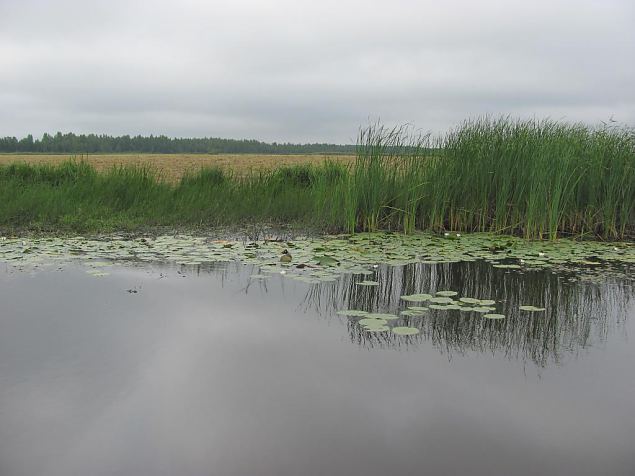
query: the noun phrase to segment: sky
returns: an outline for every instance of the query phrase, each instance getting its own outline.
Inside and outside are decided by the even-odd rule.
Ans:
[[[593,124],[612,120],[635,126],[635,0],[453,0],[437,1],[375,0],[148,1],[126,0],[0,0],[0,137],[62,132],[201,137],[253,138],[268,141],[354,143],[360,127],[378,120],[387,125],[410,124],[423,131],[442,132],[468,119],[484,115],[545,118]]]

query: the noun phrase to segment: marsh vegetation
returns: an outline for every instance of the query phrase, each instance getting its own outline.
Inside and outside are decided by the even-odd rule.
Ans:
[[[635,135],[628,129],[606,127],[598,128],[547,121],[479,120],[469,121],[439,138],[415,134],[408,128],[387,129],[377,124],[361,130],[353,165],[329,160],[320,165],[306,164],[240,173],[224,168],[208,168],[185,175],[176,183],[161,180],[151,167],[116,167],[101,174],[81,160],[54,166],[15,164],[0,166],[0,224],[6,227],[82,231],[132,230],[151,226],[200,227],[248,223],[295,224],[321,231],[367,231],[386,230],[410,232],[417,230],[487,231],[541,239],[565,235],[609,239],[625,239],[635,235]]]

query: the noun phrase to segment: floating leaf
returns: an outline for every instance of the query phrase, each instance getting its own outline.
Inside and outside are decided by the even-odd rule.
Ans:
[[[523,311],[534,312],[539,312],[544,311],[547,309],[538,307],[527,305],[522,305],[518,308]]]
[[[415,317],[422,316],[426,314],[425,311],[420,311],[409,309],[408,309],[401,312],[401,315],[411,317]]]
[[[488,306],[480,306],[479,307],[475,307],[472,309],[476,312],[481,313],[488,313],[496,309]]]
[[[420,333],[420,331],[418,328],[410,327],[394,327],[393,329],[392,327],[392,332],[397,335],[405,335],[403,336],[411,335],[415,335]]]
[[[488,313],[490,314],[486,314],[482,317],[484,317],[488,319],[504,319],[505,317],[506,316],[502,314]]]
[[[458,292],[446,290],[447,291],[437,291],[436,294],[438,296],[446,297],[450,297],[458,295]]]
[[[448,297],[434,297],[430,299],[430,302],[437,304],[451,304],[456,302],[452,299],[453,298]]]
[[[365,280],[364,281],[358,282],[357,285],[364,286],[377,286],[379,283],[375,281]]]
[[[340,263],[337,260],[331,256],[325,255],[321,255],[323,256],[316,256],[315,259],[318,265],[323,266],[335,266]]]
[[[371,318],[366,318],[359,320],[358,323],[363,326],[368,326],[368,327],[387,324],[387,320],[383,319]]]
[[[407,295],[401,296],[401,299],[410,302],[423,302],[431,299],[433,296],[429,294],[413,294],[411,295]]]
[[[365,316],[368,318],[379,319],[390,320],[394,320],[399,318],[395,314],[387,313],[370,313]]]
[[[374,326],[370,327],[366,327],[363,329],[367,332],[385,332],[390,330],[390,327],[386,326]]]

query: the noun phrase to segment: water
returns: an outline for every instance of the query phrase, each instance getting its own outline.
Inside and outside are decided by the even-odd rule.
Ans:
[[[631,281],[610,278],[599,284],[586,284],[546,271],[523,274],[494,269],[483,263],[379,268],[379,287],[356,287],[350,274],[333,283],[311,285],[276,275],[261,281],[249,280],[253,267],[232,263],[205,268],[150,265],[109,267],[109,276],[91,277],[79,263],[32,272],[0,267],[0,475],[315,475],[528,474],[635,474],[635,346],[629,337],[635,330],[635,300]],[[419,336],[372,335],[362,332],[354,320],[334,314],[349,307],[392,312],[404,307],[399,295],[453,288],[462,295],[501,300],[507,319],[495,322],[456,311],[441,311],[405,322],[421,329]],[[548,310],[531,316],[514,311],[519,304],[543,304]]]

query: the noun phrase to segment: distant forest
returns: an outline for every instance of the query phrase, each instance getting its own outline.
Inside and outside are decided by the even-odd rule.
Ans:
[[[73,154],[96,153],[208,153],[212,154],[229,153],[297,154],[315,154],[319,153],[338,154],[351,154],[355,152],[355,145],[342,145],[321,143],[305,144],[281,143],[268,143],[255,140],[243,140],[212,138],[171,138],[163,135],[159,136],[114,136],[90,134],[78,134],[71,133],[63,134],[59,131],[56,135],[44,134],[41,139],[34,139],[32,135],[19,139],[15,137],[6,137],[0,138],[0,152],[11,153],[66,153]]]

